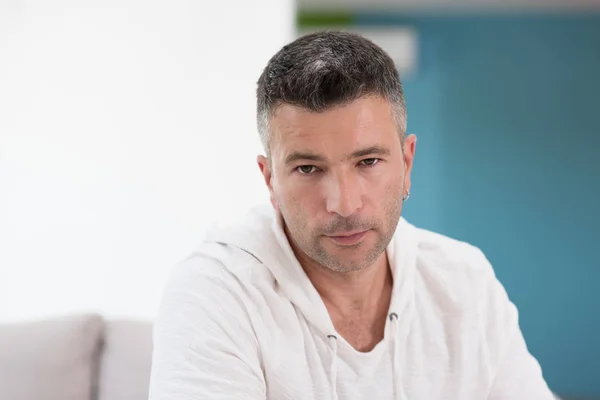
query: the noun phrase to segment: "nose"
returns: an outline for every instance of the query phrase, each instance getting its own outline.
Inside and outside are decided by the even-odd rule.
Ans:
[[[360,187],[356,179],[346,174],[341,173],[334,176],[333,174],[326,182],[326,208],[328,212],[337,214],[343,217],[349,217],[362,207],[362,199]]]

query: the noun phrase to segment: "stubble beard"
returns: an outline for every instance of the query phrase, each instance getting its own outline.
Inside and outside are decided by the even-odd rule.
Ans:
[[[345,218],[337,218],[326,226],[311,230],[306,224],[307,218],[299,212],[290,214],[282,204],[278,203],[288,239],[293,242],[292,246],[296,252],[300,250],[307,257],[317,264],[334,272],[343,274],[364,269],[375,263],[388,246],[396,230],[402,212],[402,202],[401,198],[396,198],[386,206],[384,219],[380,221],[373,219],[359,219],[355,217]],[[370,245],[369,242],[361,242],[354,246],[338,247],[339,255],[328,249],[325,242],[330,241],[334,246],[338,246],[326,235],[341,231],[362,231],[371,229],[370,235],[376,235],[374,244]],[[296,254],[299,259],[304,258],[302,254]],[[369,250],[364,248],[370,246]]]

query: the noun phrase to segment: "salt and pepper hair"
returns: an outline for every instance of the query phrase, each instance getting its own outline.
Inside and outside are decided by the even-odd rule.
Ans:
[[[304,35],[285,46],[272,57],[263,71],[257,83],[257,126],[262,144],[267,155],[269,154],[270,138],[269,122],[278,106],[285,104],[297,106],[316,112],[322,112],[336,106],[347,104],[357,99],[369,96],[379,96],[391,103],[399,134],[402,142],[406,134],[406,107],[403,89],[397,69],[393,61],[385,51],[371,41],[357,34],[338,31],[322,31]]]

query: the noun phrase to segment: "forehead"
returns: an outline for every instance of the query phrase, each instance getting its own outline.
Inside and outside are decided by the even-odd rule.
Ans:
[[[317,152],[334,158],[338,155],[343,156],[355,150],[360,147],[393,145],[394,140],[399,142],[398,127],[394,118],[391,103],[379,97],[367,97],[358,99],[347,104],[334,107],[322,112],[315,112],[299,107],[287,104],[279,106],[271,120],[271,153],[274,158],[284,157],[291,152],[301,150]]]

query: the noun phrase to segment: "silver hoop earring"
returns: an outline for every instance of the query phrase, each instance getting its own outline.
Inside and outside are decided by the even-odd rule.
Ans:
[[[408,192],[402,197],[402,201],[406,201],[410,196],[410,191],[406,191]]]

